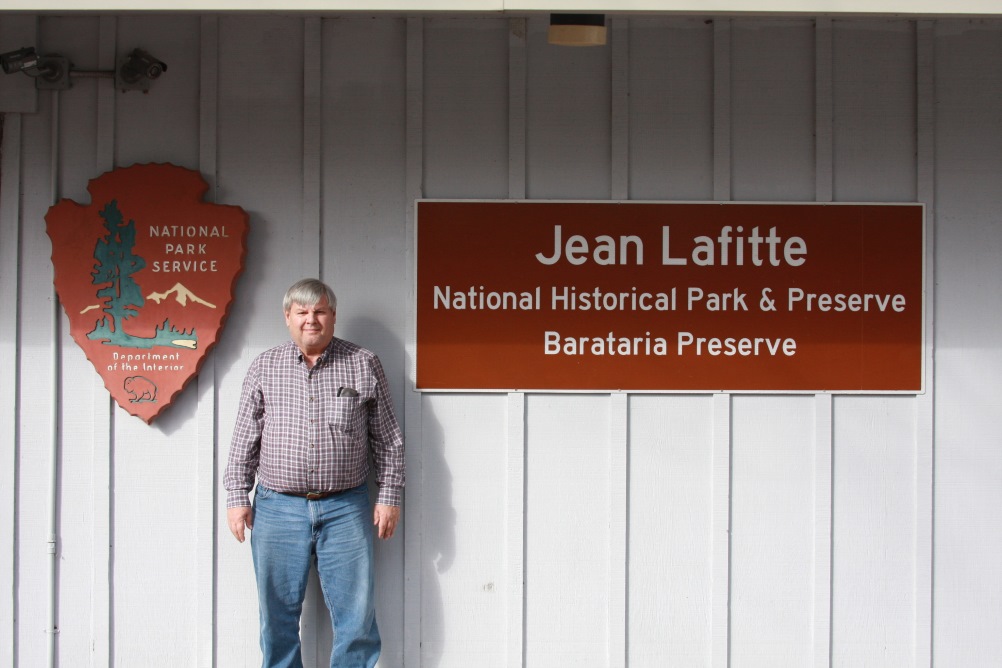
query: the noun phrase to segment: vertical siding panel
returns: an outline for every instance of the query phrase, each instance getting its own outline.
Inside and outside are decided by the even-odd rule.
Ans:
[[[814,568],[814,450],[803,445],[814,441],[814,402],[803,397],[735,396],[731,403],[730,597],[729,630],[731,664],[745,666],[804,665],[813,657]],[[815,196],[816,73],[814,28],[811,22],[787,19],[731,21],[729,62],[730,197],[739,200],[809,200]]]
[[[421,132],[421,126],[408,130],[408,113],[420,113],[408,99],[407,24],[402,19],[353,17],[325,21],[324,64],[322,203],[323,274],[337,291],[339,302],[338,334],[376,351],[382,361],[397,411],[403,415],[407,357],[404,348],[412,288],[406,253],[412,245],[411,207],[421,192],[421,171],[408,172],[410,132]],[[380,555],[402,557],[402,540],[381,543]],[[402,577],[402,560],[391,568],[397,571],[393,579]],[[415,168],[422,170],[419,154]]]
[[[32,78],[25,76],[2,76],[0,80],[0,113],[18,113],[31,114],[37,112],[39,93]],[[4,48],[20,48],[5,46],[14,44],[25,45],[38,45],[37,36],[38,16],[24,12],[5,12],[0,21],[0,43],[4,44]]]
[[[731,521],[731,584],[730,611],[731,660],[733,666],[803,666],[811,663],[813,653],[812,636],[814,549],[814,451],[808,445],[815,439],[815,403],[812,397],[798,396],[739,395],[732,398]]]
[[[611,60],[608,48],[571,48],[547,44],[545,17],[531,16],[529,20],[528,52],[527,167],[529,175],[528,196],[533,199],[608,199],[610,195],[610,112]]]
[[[629,198],[630,163],[629,148],[630,130],[629,126],[630,114],[629,104],[630,100],[629,78],[630,64],[629,19],[612,19],[611,24],[610,46],[612,63],[611,69],[611,197],[615,200],[624,200]]]
[[[60,531],[59,518],[60,466],[62,462],[62,431],[63,384],[61,339],[63,334],[60,307],[51,280],[49,290],[50,300],[51,334],[49,354],[52,372],[49,411],[49,462],[48,479],[45,488],[48,494],[46,501],[48,523],[46,533],[49,568],[47,595],[47,617],[44,629],[47,636],[47,665],[55,665],[58,660],[60,624],[58,603],[60,596],[59,563],[66,544]],[[56,90],[53,95],[51,162],[53,168],[49,203],[54,204],[58,201],[60,192],[58,175],[62,164],[59,153],[62,147],[60,94]]]
[[[0,575],[0,635],[10,640],[0,643],[0,666],[14,666],[18,653],[18,590],[19,574],[17,534],[17,501],[18,497],[20,357],[21,352],[19,296],[23,257],[20,253],[21,248],[22,190],[22,114],[36,111],[38,94],[33,81],[21,80],[26,77],[3,76],[0,80],[0,111],[3,127],[0,149],[0,302],[0,309],[8,316],[0,320],[0,444]],[[14,35],[28,43],[36,43],[37,17],[27,14],[21,16],[7,15],[0,23],[0,38],[6,45]]]
[[[628,666],[629,596],[629,437],[628,433],[629,395],[624,393],[613,393],[610,398],[609,468],[610,506],[609,642],[608,667],[617,668]],[[629,19],[612,19],[611,24],[611,111],[610,154],[611,198],[618,200],[629,199]]]
[[[918,405],[914,397],[836,397],[833,401],[833,464],[832,665],[868,663],[907,665],[915,664],[917,537],[916,532]],[[916,196],[916,42],[913,22],[837,21],[833,23],[834,193],[835,201],[913,201]]]
[[[412,395],[404,391],[409,370],[407,345],[411,314],[413,260],[408,255],[412,237],[412,200],[421,193],[421,172],[408,169],[421,166],[420,153],[416,165],[410,164],[414,150],[408,114],[417,113],[417,138],[421,137],[420,108],[415,109],[408,93],[413,77],[408,70],[416,62],[408,54],[408,40],[422,42],[422,21],[412,27],[401,18],[356,16],[324,20],[323,69],[322,242],[322,273],[338,293],[339,303],[338,335],[377,352],[384,367],[397,413],[406,434],[408,464],[420,449],[421,431],[411,432],[410,427],[421,427],[421,418],[409,413]],[[376,542],[376,609],[383,641],[382,660],[386,665],[402,665],[405,654],[405,548],[407,540],[421,534],[418,523],[407,519],[407,513],[418,508],[422,478],[420,469],[409,466],[403,513],[406,521],[392,540]],[[331,628],[324,612],[325,634]]]
[[[302,191],[301,250],[298,257],[301,275],[325,279],[323,259],[326,239],[321,224],[321,212],[322,96],[323,74],[322,27],[320,17],[307,16],[303,18],[302,85]],[[330,618],[319,584],[319,579],[315,572],[311,572],[308,594],[304,604],[301,633],[303,645],[303,660],[308,665],[313,662],[322,663],[328,660],[333,642]]]
[[[713,474],[714,398],[706,396],[663,396],[641,394],[630,396],[629,451],[629,666],[680,666],[696,668],[711,665],[713,566]]]
[[[509,165],[507,159],[509,132],[506,126],[509,112],[509,33],[507,20],[475,18],[426,19],[424,167],[424,195],[433,198],[504,198],[509,190]]]
[[[422,422],[423,524],[421,643],[422,665],[503,667],[509,651],[506,630],[509,619],[505,579],[507,561],[521,541],[508,545],[504,542],[509,511],[506,495],[522,493],[511,488],[504,473],[512,461],[507,449],[524,452],[513,443],[521,434],[506,435],[510,403],[508,394],[427,394]],[[423,194],[428,197],[502,197],[509,191],[509,132],[507,126],[509,87],[509,21],[490,18],[434,18],[424,20]]]
[[[827,668],[831,665],[832,539],[832,394],[824,394],[815,396],[814,481],[814,513],[813,650],[813,667]],[[815,199],[819,202],[831,202],[833,197],[833,55],[832,19],[825,17],[817,19],[815,30]]]
[[[826,17],[817,19],[815,31],[815,200],[819,202],[831,202],[833,197],[833,39],[832,19]]]
[[[935,244],[935,491],[934,666],[1002,666],[1002,544],[998,509],[1002,507],[1002,440],[999,429],[999,406],[1002,399],[1002,346],[999,342],[1002,320],[1002,227],[999,223],[1002,197],[1002,20],[938,20],[935,46],[935,188],[934,227],[927,230]]]
[[[915,619],[915,474],[916,402],[910,397],[881,397],[839,396],[834,399],[834,470],[833,641],[833,665],[914,665]]]
[[[114,406],[111,419],[113,585],[111,663],[125,665],[141,662],[151,666],[197,662],[204,611],[197,602],[200,597],[212,598],[211,591],[200,591],[199,584],[212,582],[211,550],[205,574],[199,553],[206,539],[211,541],[214,528],[212,464],[206,472],[203,457],[213,458],[213,442],[206,443],[198,425],[199,379],[181,392],[151,426]],[[124,50],[141,47],[167,62],[170,70],[150,87],[148,95],[133,91],[115,94],[115,165],[125,166],[135,163],[168,162],[198,169],[199,143],[199,86],[200,50],[199,20],[192,15],[151,16],[137,15],[117,18],[117,44]],[[153,615],[133,614],[136,609],[152,609]],[[104,393],[98,403],[108,402]]]
[[[644,200],[659,199],[700,200],[711,199],[713,190],[714,121],[714,27],[709,21],[688,18],[676,19],[637,17],[629,20],[629,185],[631,198]]]
[[[506,503],[505,539],[506,551],[506,598],[507,610],[506,633],[506,660],[504,664],[507,668],[517,668],[524,665],[525,653],[525,548],[526,508],[525,503],[526,483],[525,474],[526,458],[525,393],[510,393],[508,397]]]
[[[19,359],[21,342],[18,329],[20,314],[18,292],[20,287],[21,209],[22,114],[9,112],[2,117],[4,122],[0,162],[3,186],[0,190],[0,311],[13,316],[0,319],[0,407],[0,569],[3,579],[0,585],[0,633],[10,641],[0,643],[0,665],[14,666],[17,654],[18,633],[17,622],[18,601],[17,518],[16,514],[19,429]]]
[[[322,129],[322,105],[323,63],[321,18],[308,16],[304,21],[303,70],[303,207],[303,245],[301,260],[304,269],[316,268],[317,275],[323,280],[321,254],[324,245],[321,236],[321,175]]]
[[[518,668],[524,665],[526,656],[526,506],[526,399],[524,393],[510,393],[508,397],[508,419],[507,448],[508,454],[506,510],[507,514],[506,528],[507,638],[506,668]],[[527,18],[509,19],[508,81],[508,198],[523,200],[526,196],[526,153],[527,55],[526,50]]]
[[[263,18],[229,13],[218,17],[216,164],[215,193],[219,202],[240,205],[250,216],[245,269],[239,281],[221,346],[215,350],[221,436],[220,460],[226,462],[242,382],[248,365],[261,351],[289,339],[280,309],[284,290],[302,275],[298,255],[305,244],[302,239],[303,95],[303,37],[301,20],[272,15]],[[217,625],[218,633],[217,664],[223,667],[260,664],[258,641],[258,610],[249,542],[237,543],[225,528],[217,547]],[[175,651],[173,666],[185,661],[183,652]],[[172,68],[164,78],[175,75]]]
[[[812,665],[816,668],[826,668],[831,665],[832,554],[832,409],[833,399],[831,394],[816,395],[814,405],[815,427],[813,461],[814,472],[813,481],[814,520],[813,531],[813,609],[812,618],[813,660]]]
[[[731,52],[732,48],[731,23],[730,19],[716,19],[714,23],[713,62],[713,200],[718,201],[730,201],[732,194],[732,173],[731,169],[732,151],[732,94],[731,83],[732,73]]]
[[[874,22],[840,20],[834,22],[834,200],[839,201],[914,201],[916,193],[915,151],[915,85],[914,30],[911,23],[902,21]]]
[[[53,521],[57,584],[55,592],[57,636],[49,635],[57,657],[86,656],[94,644],[93,628],[105,628],[105,620],[92,620],[93,604],[92,584],[99,573],[93,560],[109,543],[99,535],[108,526],[108,514],[94,516],[90,511],[103,491],[94,487],[91,474],[100,464],[95,461],[95,454],[106,448],[107,432],[102,443],[93,440],[102,437],[95,430],[95,411],[108,410],[107,400],[101,408],[99,397],[108,397],[101,384],[90,382],[77,383],[63,379],[93,379],[96,373],[72,339],[61,306],[57,302],[51,282],[46,291],[53,295],[55,336],[52,340],[52,358],[56,368],[56,393],[49,408],[56,424],[57,450],[49,451],[55,459],[56,471],[50,493],[55,501]],[[96,113],[100,90],[106,82],[98,80],[78,80],[71,89],[58,92],[58,113],[48,117],[57,125],[52,131],[59,136],[54,155],[56,174],[51,203],[63,195],[87,203],[86,181],[95,176],[96,160],[111,155],[111,147],[103,145],[98,152],[98,131],[113,122],[114,116],[98,117]],[[74,55],[78,67],[98,67],[100,57],[108,51],[97,44],[101,31],[114,42],[114,24],[88,16],[46,20],[40,37]],[[39,264],[51,270],[51,245],[45,234],[46,253]],[[36,218],[29,219],[29,224],[45,233],[44,212]],[[82,620],[78,625],[68,620]]]
[[[731,397],[725,394],[716,394],[714,398],[713,438],[712,507],[712,630],[711,665],[715,668],[723,668],[730,665],[731,637],[731,541]],[[714,23],[714,93],[713,116],[714,140],[713,163],[713,199],[719,201],[730,200],[732,189],[731,176],[731,68],[731,21],[718,19]]]
[[[730,198],[745,201],[809,201],[815,197],[815,97],[814,32],[812,22],[788,19],[759,20],[734,21],[731,28],[731,155],[732,183]]]
[[[134,91],[116,94],[115,160],[118,166],[152,162],[171,163],[194,169],[198,168],[200,141],[198,130],[200,109],[199,55],[201,46],[198,16],[181,12],[160,14],[136,12],[117,17],[119,56],[127,50],[140,47],[168,63],[168,70],[152,84],[147,94]]]
[[[610,420],[609,399],[605,395],[530,395],[527,404],[527,499],[526,580],[527,594],[526,665],[565,667],[600,664],[609,653],[610,521],[609,447]]]
[[[731,492],[731,397],[727,394],[714,394],[713,398],[712,469],[712,533],[711,572],[712,630],[711,665],[715,668],[730,666],[731,638]]]
[[[110,666],[112,662],[113,624],[111,607],[112,573],[112,442],[114,404],[107,392],[101,376],[92,371],[92,391],[94,396],[92,470],[93,518],[91,600],[90,620],[91,626],[91,666]],[[115,87],[110,79],[97,80],[97,128],[95,176],[114,169],[115,136]],[[116,65],[117,19],[110,17],[101,17],[98,38],[98,70],[113,70]]]
[[[51,349],[54,344],[53,321],[56,306],[52,283],[51,263],[43,261],[51,254],[51,246],[40,222],[52,201],[53,145],[56,140],[52,122],[57,93],[40,93],[38,113],[22,116],[21,147],[32,147],[23,153],[21,167],[22,196],[20,246],[22,259],[18,301],[33,308],[20,308],[19,320],[20,353],[17,358],[18,410],[17,478],[15,560],[18,588],[15,630],[16,659],[20,666],[43,666],[47,660],[47,644],[52,635],[47,626],[46,603],[49,592],[49,566],[51,561],[47,549],[49,534],[46,511],[49,505],[48,465],[54,418],[51,414],[54,368]],[[22,595],[28,591],[37,592],[31,596]]]
[[[114,168],[115,131],[115,86],[110,78],[98,80],[96,105],[97,117],[95,152],[95,173],[101,174]],[[97,68],[106,71],[115,69],[117,56],[116,52],[117,38],[117,19],[110,16],[102,16],[99,21],[97,40]]]
[[[104,384],[71,338],[61,305],[56,307],[60,332],[58,357],[60,393],[57,410],[60,427],[58,527],[56,531],[58,556],[58,619],[83,621],[61,625],[56,641],[57,656],[86,656],[88,662],[103,654],[107,666],[109,586],[109,466],[108,451],[110,408]],[[115,111],[111,81],[99,79],[77,79],[69,90],[60,92],[58,168],[59,194],[88,203],[87,180],[113,167]],[[96,19],[79,17],[75,20],[55,21],[47,25],[48,39],[75,56],[76,67],[96,68],[114,63],[115,19],[106,17]],[[81,379],[81,383],[63,383],[62,379]],[[61,472],[87,472],[83,475],[67,475]]]
[[[628,665],[629,601],[629,501],[630,490],[629,467],[629,394],[622,392],[610,395],[609,462],[608,466],[609,484],[609,543],[608,640],[608,657],[606,665],[610,668],[624,668]]]
[[[508,120],[509,141],[508,146],[508,199],[524,199],[526,195],[526,180],[527,80],[527,64],[526,41],[528,25],[526,18],[514,18],[509,20]]]
[[[423,414],[426,401],[420,393],[408,392],[405,401],[405,431],[408,445],[406,450],[407,488],[404,511],[405,519],[405,573],[403,662],[405,666],[417,668],[422,664],[421,644],[423,635],[422,614],[422,571],[424,518],[423,507],[424,476],[423,465],[423,449],[413,446],[420,443],[423,436]],[[409,17],[406,24],[406,50],[405,193],[408,239],[415,239],[415,200],[423,196],[423,161],[424,157],[423,134],[424,77],[423,66],[423,19]],[[413,388],[416,383],[416,328],[413,278],[416,274],[416,258],[412,243],[408,255],[408,275],[413,279],[408,301],[407,356],[409,360],[408,387]]]
[[[916,24],[917,82],[917,198],[926,204],[925,349],[925,394],[916,398],[917,414],[915,470],[916,502],[915,513],[915,666],[928,667],[932,665],[933,576],[934,450],[934,426],[933,419],[935,403],[934,372],[934,302],[935,270],[933,250],[935,207],[934,90],[935,84],[934,21],[921,21]]]
[[[425,521],[422,529],[421,666],[502,668],[507,661],[508,643],[505,631],[508,621],[506,562],[513,546],[506,544],[509,482],[505,474],[510,462],[508,449],[517,436],[509,431],[508,394],[461,394],[428,394],[424,400],[427,406],[422,423],[422,468],[425,480],[422,497],[422,510]]]
[[[95,522],[102,522],[89,512],[95,491],[90,473],[95,465],[93,454],[97,445],[93,442],[94,396],[88,392],[101,387],[86,383],[78,385],[65,379],[88,378],[95,371],[71,338],[52,284],[51,245],[45,232],[44,216],[46,207],[64,195],[87,203],[86,182],[94,176],[97,126],[109,120],[96,118],[99,81],[78,82],[71,89],[51,94],[52,112],[44,117],[51,123],[49,194],[45,208],[27,220],[31,228],[37,230],[46,252],[38,266],[49,272],[44,294],[52,295],[52,316],[49,355],[53,368],[46,408],[51,420],[48,442],[42,450],[50,476],[43,486],[47,499],[38,509],[45,508],[51,570],[45,579],[53,578],[54,588],[38,583],[38,590],[51,592],[44,602],[49,616],[45,626],[50,630],[40,637],[53,660],[75,656],[86,657],[92,646],[92,593]],[[68,53],[75,53],[78,66],[97,67],[100,50],[96,45],[102,21],[91,17],[65,17],[43,21],[38,43],[57,44]],[[83,620],[78,625],[69,620]]]
[[[220,513],[225,517],[225,489],[216,494],[218,438],[216,380],[216,362],[214,354],[204,361],[197,379],[198,402],[196,415],[198,448],[198,522],[199,532],[196,551],[198,604],[196,613],[197,661],[201,668],[216,666],[217,606],[217,540],[230,537],[226,522],[215,522]],[[216,202],[218,97],[218,18],[214,16],[201,17],[198,32],[200,44],[198,69],[199,73],[198,169],[209,185],[205,200],[211,203]]]

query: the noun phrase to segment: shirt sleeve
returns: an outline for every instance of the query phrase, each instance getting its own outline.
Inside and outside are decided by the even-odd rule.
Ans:
[[[250,506],[249,494],[254,484],[259,463],[261,438],[264,421],[264,405],[258,360],[253,363],[244,380],[226,468],[224,474],[224,487],[227,491],[226,508]]]
[[[384,505],[401,506],[405,479],[405,464],[403,436],[394,412],[388,385],[384,372],[378,357],[372,356],[371,361],[371,369],[375,382],[375,395],[372,404],[369,408],[368,427],[370,447],[372,452],[378,488],[377,503]]]

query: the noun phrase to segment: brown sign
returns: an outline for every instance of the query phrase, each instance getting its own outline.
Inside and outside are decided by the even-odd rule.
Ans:
[[[419,201],[417,219],[417,388],[423,390],[568,390],[838,392],[921,392],[923,388],[924,277],[924,210],[920,204],[867,204],[473,201]]]
[[[162,412],[193,377],[218,339],[232,300],[236,279],[242,270],[249,216],[240,208],[202,202],[208,186],[198,172],[167,164],[146,164],[115,170],[89,182],[90,205],[63,200],[51,207],[46,216],[48,234],[52,242],[56,291],[69,319],[71,335],[103,378],[107,388],[120,407],[149,423]]]

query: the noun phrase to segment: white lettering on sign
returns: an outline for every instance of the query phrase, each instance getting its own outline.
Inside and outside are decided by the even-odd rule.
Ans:
[[[558,331],[545,331],[544,336],[544,354],[549,355],[559,355],[578,356],[583,355],[606,356],[636,356],[645,355],[666,356],[668,352],[668,342],[664,338],[651,336],[651,332],[645,332],[645,336],[619,336],[610,331],[604,336],[562,336]]]
[[[674,257],[671,252],[670,226],[663,226],[661,264],[665,266],[685,266],[690,260],[698,266],[779,266],[783,264],[793,267],[802,266],[806,260],[807,248],[805,240],[798,236],[783,238],[773,225],[763,237],[757,225],[746,236],[743,226],[724,225],[716,237],[701,235],[694,238],[688,257]],[[600,235],[590,238],[580,235],[571,235],[564,242],[562,225],[555,225],[553,229],[553,246],[548,255],[538,251],[534,256],[541,264],[552,266],[563,260],[572,265],[579,266],[592,262],[598,265],[615,266],[644,265],[644,243],[637,235]]]
[[[761,236],[758,226],[753,227],[750,234],[745,237],[743,226],[722,226],[718,237],[713,237],[701,235],[694,238],[694,244],[689,257],[672,257],[670,249],[670,226],[662,226],[662,266],[679,266],[686,265],[690,257],[694,264],[701,266],[745,266],[747,261],[754,266],[759,267],[764,265],[777,266],[784,264],[794,267],[803,265],[806,261],[807,247],[804,238],[792,236],[784,240],[777,232],[777,227],[771,227],[767,236]]]
[[[226,226],[206,226],[184,225],[162,225],[149,227],[149,231],[150,237],[167,238],[191,237],[228,238]]]
[[[157,273],[201,272],[217,272],[217,260],[212,260],[191,260],[181,261],[177,260],[169,261],[156,261],[152,262],[152,272]]]
[[[688,310],[692,311],[697,305],[702,304],[707,311],[749,311],[745,300],[746,294],[736,288],[730,293],[706,293],[700,288],[691,286],[688,290]]]
[[[698,337],[689,332],[678,332],[677,341],[677,353],[680,357],[688,351],[698,356],[705,354],[712,356],[757,356],[762,355],[777,356],[781,354],[787,356],[792,356],[796,354],[796,341],[791,338],[746,337],[740,338],[729,337],[725,338],[707,337]]]
[[[585,236],[573,235],[562,245],[562,225],[554,225],[554,249],[549,257],[540,252],[535,255],[536,259],[544,265],[552,265],[557,263],[563,254],[571,265],[582,265],[591,260],[600,265],[643,265],[643,242],[638,236],[626,235],[616,238],[606,235],[598,235],[590,242]]]
[[[789,288],[788,293],[788,309],[791,313],[797,310],[810,311],[860,312],[875,311],[885,312],[891,310],[898,312],[904,312],[906,305],[906,297],[901,294],[890,294],[858,293],[848,294],[807,293],[799,288]]]
[[[484,286],[471,286],[465,290],[454,289],[450,286],[435,286],[434,287],[433,309],[478,310],[534,310],[539,308],[541,289],[537,287],[532,291],[487,291]]]

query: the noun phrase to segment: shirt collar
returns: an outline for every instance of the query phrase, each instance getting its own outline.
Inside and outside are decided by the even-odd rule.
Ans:
[[[337,337],[334,337],[321,354],[317,361],[316,366],[324,365],[333,354],[333,350],[338,341]],[[304,356],[302,352],[294,342],[290,341],[289,343],[293,359],[297,362],[304,362]]]

